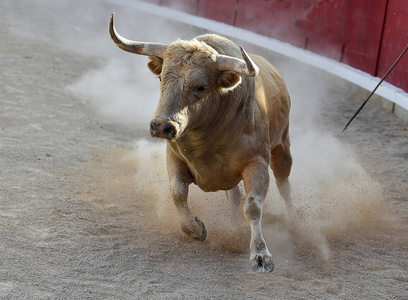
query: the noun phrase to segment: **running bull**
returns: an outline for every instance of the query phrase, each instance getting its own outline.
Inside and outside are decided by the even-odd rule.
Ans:
[[[205,240],[207,234],[204,224],[196,217],[192,215],[187,203],[189,185],[194,183],[206,192],[224,190],[236,210],[243,198],[243,212],[250,225],[251,230],[250,251],[250,263],[254,272],[271,272],[274,267],[271,256],[264,239],[261,227],[263,204],[270,182],[268,166],[272,169],[280,193],[291,215],[291,201],[289,177],[292,161],[290,150],[289,127],[290,98],[282,76],[279,71],[261,56],[247,54],[243,48],[238,46],[228,39],[212,34],[202,35],[188,41],[178,40],[168,45],[164,44],[133,41],[126,39],[119,35],[114,26],[114,14],[112,14],[109,25],[110,37],[118,47],[125,51],[150,57],[148,67],[161,81],[160,87],[161,93],[157,109],[150,124],[150,132],[151,136],[167,140],[167,166],[170,183],[171,196],[180,215],[181,229],[189,236],[198,240]],[[243,180],[246,196],[242,196],[238,184]]]

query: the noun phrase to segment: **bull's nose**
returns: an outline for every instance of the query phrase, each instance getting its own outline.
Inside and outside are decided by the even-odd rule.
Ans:
[[[152,137],[162,138],[170,140],[174,139],[177,133],[177,131],[174,125],[169,122],[162,119],[155,119],[151,121],[150,126],[150,133]]]
[[[152,120],[150,124],[150,133],[152,137],[155,137],[156,135],[157,127],[158,129],[159,125],[156,121]]]

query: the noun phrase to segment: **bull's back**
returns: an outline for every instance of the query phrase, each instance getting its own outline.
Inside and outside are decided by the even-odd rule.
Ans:
[[[285,82],[279,70],[271,64],[265,59],[263,57],[251,54],[251,57],[260,69],[259,74],[255,79],[256,98],[262,110],[268,115],[271,146],[272,148],[283,140],[287,138],[287,134],[289,123],[290,99]]]

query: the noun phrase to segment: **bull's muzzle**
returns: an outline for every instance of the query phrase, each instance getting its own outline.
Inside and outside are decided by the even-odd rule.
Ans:
[[[152,137],[161,138],[165,139],[170,140],[170,141],[175,139],[177,134],[177,129],[175,125],[173,122],[158,118],[156,118],[151,121],[150,126],[150,133]]]

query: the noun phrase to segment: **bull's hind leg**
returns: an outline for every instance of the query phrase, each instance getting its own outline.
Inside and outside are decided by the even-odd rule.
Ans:
[[[250,255],[250,263],[254,272],[269,272],[273,271],[274,267],[272,260],[272,256],[268,249],[263,236],[261,227],[262,219],[263,204],[269,185],[269,179],[268,166],[265,162],[259,161],[253,163],[247,167],[243,173],[243,177],[246,193],[246,198],[244,204],[244,214],[249,223],[251,228]]]
[[[189,185],[192,181],[191,175],[186,165],[176,157],[174,155],[169,147],[167,147],[167,165],[170,181],[170,186],[171,196],[180,215],[180,224],[182,231],[192,238],[202,241],[206,240],[207,233],[204,225],[198,218],[193,216],[187,204],[188,190]]]
[[[273,171],[277,186],[280,194],[284,200],[288,211],[289,219],[293,220],[294,216],[294,209],[292,203],[291,190],[291,186],[288,178],[290,174],[291,170],[292,162],[292,157],[290,151],[289,142],[288,138],[286,144],[276,146],[271,153],[271,168]]]

